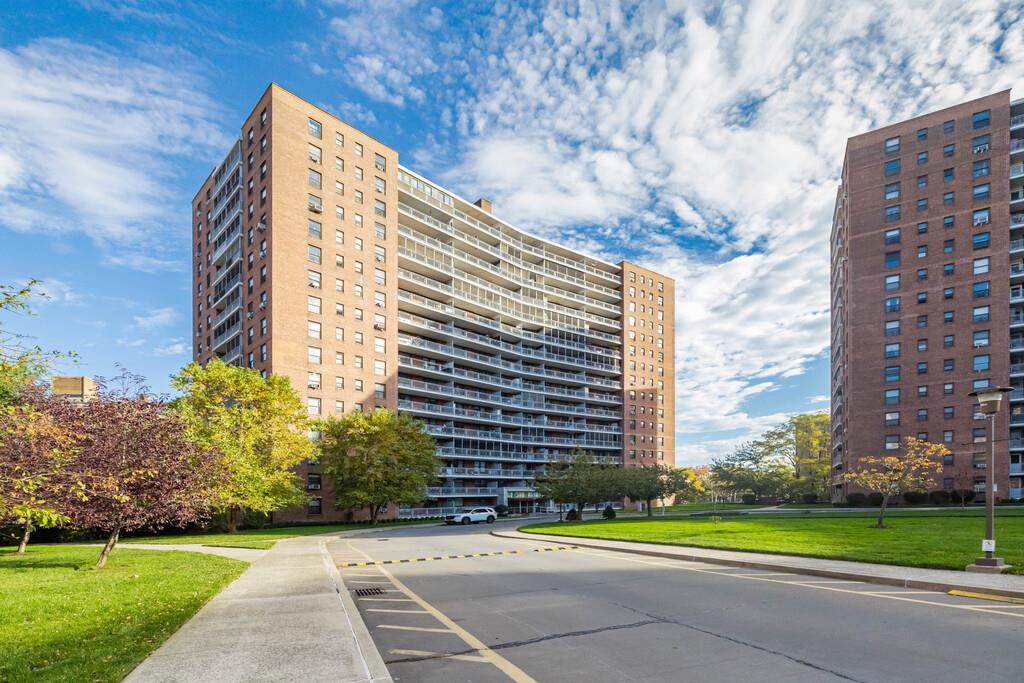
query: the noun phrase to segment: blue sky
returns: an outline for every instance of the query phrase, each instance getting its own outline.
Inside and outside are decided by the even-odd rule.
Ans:
[[[970,97],[1024,84],[1024,20],[1019,2],[697,2],[595,3],[419,2],[415,0],[226,2],[68,0],[5,4],[0,17],[0,282],[42,279],[49,298],[36,304],[37,316],[6,319],[5,327],[32,335],[45,347],[76,350],[81,373],[109,375],[118,362],[147,377],[156,391],[166,391],[168,376],[190,359],[189,199],[224,151],[259,94],[272,79],[400,150],[402,162],[468,197],[490,196],[497,214],[523,227],[613,261],[626,256],[677,278],[677,461],[690,464],[706,461],[790,414],[828,407],[828,232],[846,137]]]

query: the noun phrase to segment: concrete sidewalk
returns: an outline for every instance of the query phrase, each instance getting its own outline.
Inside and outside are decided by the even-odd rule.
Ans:
[[[331,536],[309,536],[280,540],[222,592],[218,594],[124,680],[131,683],[177,682],[328,681],[340,683],[390,683],[392,679],[324,546]]]
[[[944,591],[955,590],[1024,599],[1024,575],[973,574],[962,571],[927,569],[877,564],[760,553],[709,549],[635,542],[613,541],[572,536],[550,535],[495,530],[490,533],[499,537],[563,543],[570,542],[575,546],[656,557],[730,566],[763,569],[846,580],[854,580],[915,589]]]

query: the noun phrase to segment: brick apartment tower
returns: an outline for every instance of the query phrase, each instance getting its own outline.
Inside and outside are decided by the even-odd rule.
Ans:
[[[546,465],[581,449],[596,459],[625,464],[674,463],[674,284],[671,279],[630,263],[611,264],[527,234],[494,216],[488,200],[470,203],[398,164],[398,152],[272,83],[243,123],[239,139],[201,187],[193,202],[194,266],[194,359],[204,364],[213,358],[288,377],[314,417],[384,406],[421,418],[437,440],[443,462],[438,485],[425,492],[424,507],[435,513],[464,506],[506,504],[515,511],[546,504],[535,493],[532,479]],[[281,521],[344,519],[315,462],[300,468],[314,503],[274,515]]]
[[[973,488],[983,500],[985,455],[989,447],[987,421],[975,418],[976,401],[967,394],[988,384],[1012,387],[1009,410],[1001,409],[996,426],[996,498],[1021,498],[1024,473],[1024,152],[1024,101],[1011,102],[1008,90],[849,138],[831,233],[833,498],[840,501],[849,490],[842,476],[863,457],[900,452],[900,440],[910,435],[945,444],[951,451],[936,486],[947,490]]]

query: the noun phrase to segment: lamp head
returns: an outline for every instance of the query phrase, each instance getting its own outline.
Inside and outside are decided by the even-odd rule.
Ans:
[[[1001,403],[1002,394],[1012,391],[1011,388],[992,386],[970,392],[970,396],[977,398],[979,405],[980,412],[987,415],[993,414],[997,412]]]

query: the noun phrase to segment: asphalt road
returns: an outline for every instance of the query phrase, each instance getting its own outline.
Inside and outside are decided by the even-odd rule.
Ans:
[[[395,681],[439,683],[509,681],[616,683],[624,682],[783,681],[787,682],[1024,681],[1024,607],[884,586],[652,558],[587,549],[534,550],[558,546],[547,542],[528,543],[489,536],[494,527],[482,524],[469,527],[417,526],[332,541],[327,545],[350,591],[378,593],[353,597]],[[386,565],[346,566],[373,560],[420,560]],[[484,553],[489,556],[449,558]]]

